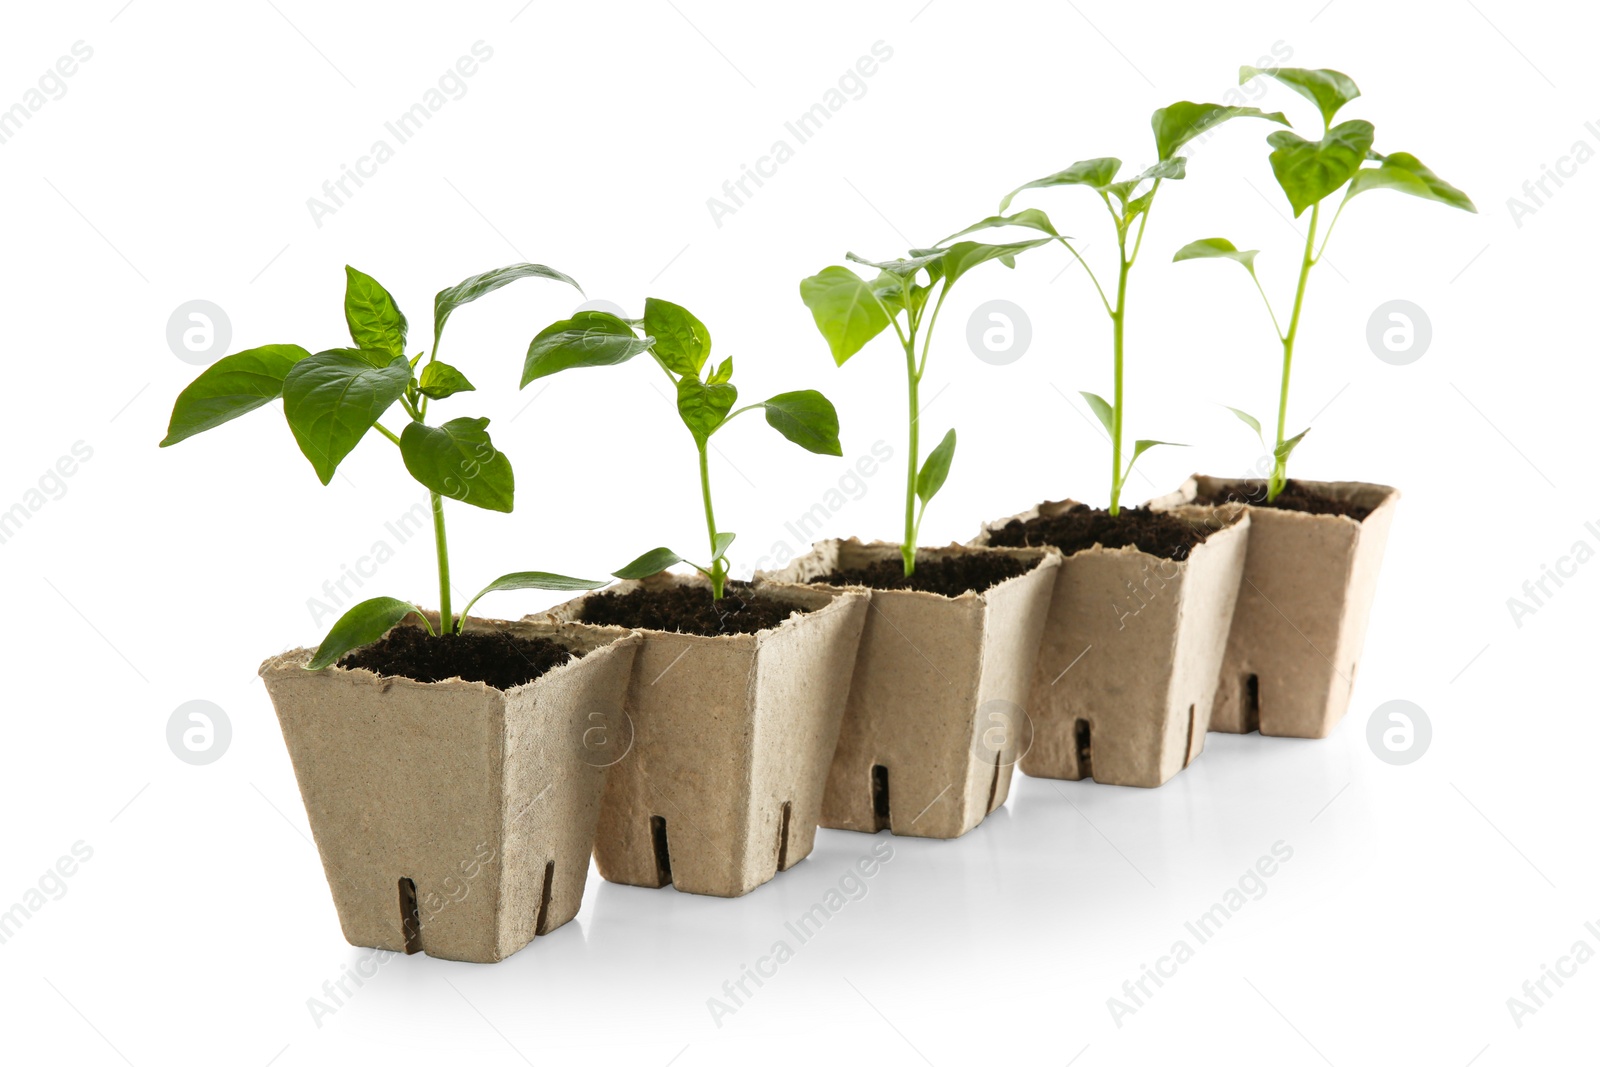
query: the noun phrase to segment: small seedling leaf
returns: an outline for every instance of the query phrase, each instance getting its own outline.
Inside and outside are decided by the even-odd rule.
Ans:
[[[825,455],[842,456],[837,412],[833,404],[819,392],[812,390],[801,390],[776,395],[763,402],[767,422],[784,437],[811,452]]]
[[[1287,126],[1291,125],[1281,112],[1266,113],[1257,108],[1185,101],[1179,101],[1153,112],[1151,122],[1159,159],[1165,161],[1173,158],[1173,153],[1194,138],[1231,119],[1241,117],[1261,118]]]
[[[998,212],[1003,215],[1015,196],[1022,191],[1034,188],[1043,188],[1064,185],[1083,185],[1102,192],[1112,184],[1121,165],[1121,160],[1114,157],[1098,157],[1076,162],[1067,168],[1050,175],[1026,183],[1008,193],[1000,202]]]
[[[703,443],[722,425],[737,399],[737,388],[730,383],[708,384],[690,375],[677,380],[677,406],[681,418],[698,442]]]
[[[1021,252],[1047,244],[1052,240],[1048,237],[1005,244],[989,244],[967,241],[958,242],[946,248],[943,258],[944,284],[947,290],[966,272],[988,261],[998,259],[1008,267],[1014,267],[1014,257]]]
[[[1262,434],[1261,424],[1255,417],[1240,409],[1223,405],[1241,421],[1254,430],[1259,439]]]
[[[1286,460],[1295,448],[1309,432],[1309,427],[1293,437],[1284,441],[1274,449],[1274,457],[1280,461]]]
[[[950,429],[940,442],[927,456],[917,477],[916,494],[925,507],[945,484],[956,448],[956,430]]]
[[[1010,215],[995,215],[987,217],[974,224],[943,239],[938,243],[945,244],[965,235],[984,229],[1015,226],[1036,230],[1054,237],[1060,236],[1046,213],[1036,208],[1027,208]]]
[[[411,368],[405,356],[397,356],[384,367],[375,367],[364,359],[349,354],[352,350],[329,350],[296,361],[285,377],[282,390],[285,416],[299,446],[324,485],[328,484],[339,464],[381,416],[405,391],[411,379]]]
[[[509,458],[495,449],[486,430],[489,418],[456,418],[436,427],[413,421],[407,424],[401,434],[401,452],[406,468],[416,480],[432,491],[455,500],[489,510],[508,513],[513,510],[514,478]]]
[[[434,399],[441,399],[460,392],[474,391],[476,387],[456,368],[439,360],[425,365],[420,377],[419,388],[424,395]]]
[[[555,322],[540,332],[530,344],[525,360],[521,383],[522,387],[537,379],[572,368],[615,365],[624,362],[649,349],[654,342],[652,337],[639,338],[628,323],[605,311],[578,311],[572,318]]]
[[[731,532],[720,532],[714,537],[712,562],[725,557],[728,550],[736,540],[736,534]]]
[[[463,627],[472,608],[482,597],[491,592],[525,590],[533,589],[566,592],[580,592],[602,588],[609,584],[609,580],[589,580],[541,571],[524,571],[503,575],[488,584],[474,596],[463,609],[455,626]]]
[[[1111,405],[1101,397],[1096,394],[1088,392],[1080,392],[1108,434],[1114,433],[1114,414]]]
[[[334,623],[307,665],[307,670],[321,670],[334,663],[350,651],[378,640],[410,614],[417,614],[432,633],[432,627],[420,608],[412,603],[389,597],[379,597],[366,600],[355,605]]]
[[[444,325],[453,311],[462,305],[473,301],[521,278],[534,277],[563,282],[582,292],[582,288],[575,280],[563,273],[543,265],[531,263],[520,263],[472,276],[455,285],[437,293],[434,300],[434,349],[436,353]]]
[[[1243,85],[1258,76],[1267,76],[1275,79],[1311,101],[1317,106],[1326,126],[1331,126],[1335,115],[1342,106],[1361,95],[1354,81],[1342,73],[1330,69],[1281,68],[1261,68],[1241,65],[1239,72],[1239,84]]]
[[[831,266],[800,282],[800,296],[813,315],[816,326],[828,343],[836,365],[841,365],[890,325],[889,313],[867,282],[854,272],[842,266]]]
[[[1374,133],[1372,124],[1364,120],[1349,120],[1332,128],[1319,141],[1308,141],[1289,131],[1275,131],[1266,139],[1273,149],[1269,158],[1275,177],[1288,198],[1295,216],[1340,188],[1355,175],[1370,150]]]
[[[1476,207],[1465,193],[1441,179],[1411,154],[1396,152],[1383,157],[1381,166],[1374,168],[1368,167],[1357,170],[1346,193],[1347,200],[1364,191],[1385,188],[1449,205],[1476,214]]]
[[[344,312],[351,337],[357,348],[386,352],[391,358],[405,353],[408,323],[390,293],[372,277],[348,265],[346,265],[347,283],[344,301]]]
[[[1254,262],[1259,250],[1240,250],[1225,238],[1215,237],[1193,241],[1179,249],[1172,260],[1178,262],[1195,259],[1218,258],[1231,259],[1241,264],[1254,275]]]
[[[281,395],[285,378],[293,366],[311,354],[297,345],[268,345],[225,356],[202,372],[176,399],[165,438],[159,443],[162,448],[221,425],[268,403]]]
[[[709,332],[702,322],[686,309],[674,303],[654,298],[647,298],[644,305],[643,330],[654,338],[653,350],[675,374],[698,377],[711,351],[711,341]]]
[[[666,547],[658,547],[643,554],[622,568],[611,573],[618,579],[639,579],[656,574],[683,560],[681,556]]]

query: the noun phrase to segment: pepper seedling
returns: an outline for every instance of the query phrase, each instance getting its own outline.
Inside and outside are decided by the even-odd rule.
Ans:
[[[961,242],[947,248],[911,249],[908,257],[878,263],[847,252],[847,259],[879,270],[871,282],[844,266],[832,265],[800,282],[800,295],[829,347],[836,365],[841,366],[886,328],[893,327],[906,359],[909,439],[903,537],[900,549],[906,576],[913,574],[920,525],[928,504],[946,482],[958,439],[951,428],[919,465],[919,386],[926,371],[930,345],[939,312],[953,284],[968,271],[993,259],[1013,268],[1017,254],[1048,243],[1049,237],[1007,244]],[[923,331],[921,356],[915,350],[919,330]]]
[[[1282,113],[1265,113],[1253,107],[1179,101],[1153,112],[1151,122],[1158,161],[1129,179],[1117,180],[1123,161],[1112,156],[1080,160],[1065,169],[1019,186],[1001,199],[997,213],[947,238],[946,242],[984,228],[1015,226],[1038,230],[1067,249],[1087,273],[1112,324],[1113,386],[1111,402],[1092,392],[1080,393],[1108,434],[1111,444],[1111,482],[1108,513],[1119,515],[1121,492],[1138,458],[1150,448],[1172,442],[1138,438],[1126,465],[1122,463],[1124,416],[1124,342],[1129,274],[1137,259],[1151,209],[1164,181],[1185,178],[1187,158],[1176,154],[1180,148],[1224,122],[1238,117],[1253,117],[1290,125]],[[1114,225],[1118,254],[1114,304],[1092,269],[1069,238],[1060,234],[1043,211],[1031,208],[1006,216],[1011,201],[1024,190],[1067,185],[1084,186],[1099,195]]]
[[[685,308],[665,300],[647,298],[641,320],[626,320],[600,310],[584,310],[544,328],[529,345],[521,385],[572,368],[616,365],[647,351],[673,385],[678,415],[691,435],[697,448],[702,501],[711,557],[707,564],[694,563],[667,547],[653,548],[613,574],[616,578],[637,580],[686,561],[708,579],[713,599],[722,599],[729,568],[726,556],[737,535],[718,529],[712,499],[707,450],[712,436],[744,412],[763,408],[767,422],[787,439],[816,454],[842,456],[837,413],[831,402],[814,389],[787,392],[735,409],[738,391],[731,381],[734,366],[731,355],[718,365],[711,359],[712,343],[706,326]]]
[[[424,421],[429,402],[475,389],[460,369],[437,359],[443,328],[454,310],[520,278],[542,278],[579,286],[569,276],[540,264],[522,263],[470,277],[435,295],[433,341],[427,363],[417,370],[424,353],[406,356],[408,321],[389,292],[372,277],[347,265],[344,312],[354,346],[311,352],[296,344],[272,344],[225,356],[205,370],[177,396],[163,448],[219,426],[281,397],[290,432],[322,483],[328,485],[342,460],[374,429],[398,448],[404,467],[430,493],[438,568],[441,634],[459,633],[477,600],[491,591],[535,588],[564,591],[595,589],[608,584],[539,571],[517,572],[499,577],[472,598],[458,617],[453,615],[443,505],[444,497],[506,514],[513,510],[514,478],[510,460],[492,445],[485,418],[458,417],[433,427]],[[411,613],[421,616],[430,634],[436,633],[417,604],[380,596],[358,603],[335,622],[307,666],[322,670],[350,650],[376,640]],[[398,402],[410,420],[398,435],[377,421]]]
[[[1310,430],[1285,438],[1291,368],[1310,271],[1321,259],[1333,230],[1346,205],[1358,194],[1375,189],[1390,189],[1475,213],[1477,209],[1465,193],[1441,179],[1410,153],[1381,154],[1372,150],[1374,126],[1359,118],[1332,124],[1338,111],[1361,93],[1350,77],[1330,69],[1240,67],[1240,85],[1262,75],[1274,78],[1315,104],[1323,121],[1323,135],[1318,141],[1308,141],[1289,131],[1275,131],[1267,137],[1273,173],[1298,219],[1309,207],[1310,214],[1288,326],[1283,330],[1254,268],[1258,250],[1241,250],[1225,238],[1208,238],[1188,243],[1175,254],[1174,261],[1201,259],[1232,259],[1247,270],[1265,305],[1282,350],[1273,469],[1267,483],[1267,502],[1275,501],[1287,484],[1287,459]],[[1320,205],[1343,187],[1345,191],[1317,246]],[[1228,409],[1254,430],[1265,449],[1260,421],[1239,408]]]

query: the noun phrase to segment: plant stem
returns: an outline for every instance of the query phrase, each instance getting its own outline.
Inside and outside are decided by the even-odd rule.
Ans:
[[[452,633],[455,629],[453,621],[447,547],[442,498],[438,492],[430,492],[431,500],[439,578],[441,634]]]
[[[918,469],[919,431],[919,392],[920,376],[915,355],[915,327],[905,347],[907,364],[909,432],[905,510],[905,526],[901,550],[905,576],[914,574],[917,531],[915,508]]]
[[[709,477],[707,442],[698,441],[699,467],[703,502],[708,534],[708,540],[712,556],[709,579],[714,600],[721,600],[724,594],[724,582],[726,574],[725,562],[716,555],[717,527],[713,509]]]
[[[1309,273],[1315,262],[1313,253],[1321,202],[1313,204],[1307,232],[1305,247],[1299,273],[1295,297],[1288,327],[1282,338],[1283,358],[1274,455],[1274,467],[1268,486],[1268,502],[1275,500],[1285,488],[1287,480],[1286,472],[1287,456],[1281,453],[1285,439],[1287,406],[1293,354]]]
[[[1116,306],[1111,315],[1113,327],[1114,380],[1112,413],[1112,483],[1109,514],[1114,517],[1119,514],[1122,483],[1122,468],[1121,464],[1123,417],[1124,322],[1128,274],[1131,264],[1125,253],[1125,243],[1119,240],[1119,272],[1116,296]]]

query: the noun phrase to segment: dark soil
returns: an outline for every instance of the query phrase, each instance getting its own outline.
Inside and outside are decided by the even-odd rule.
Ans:
[[[918,590],[955,598],[968,591],[981,593],[993,586],[1034,569],[1035,562],[1019,560],[1004,554],[974,553],[942,558],[918,559],[913,574],[906,577],[901,557],[897,556],[864,566],[836,572],[812,580],[814,584],[828,584],[836,586],[859,585],[882,590]]]
[[[1193,548],[1203,542],[1210,531],[1206,528],[1167,513],[1153,512],[1145,507],[1123,507],[1115,518],[1103,509],[1094,509],[1081,504],[1055,517],[1014,520],[990,534],[989,543],[998,546],[1016,547],[1053,545],[1068,555],[1099,545],[1109,549],[1131,546],[1149,554],[1179,561],[1187,559]]]
[[[1371,514],[1371,508],[1331,497],[1290,479],[1277,499],[1269,504],[1266,500],[1266,482],[1254,480],[1231,486],[1223,493],[1197,499],[1197,503],[1212,505],[1234,502],[1246,503],[1256,507],[1266,507],[1297,511],[1317,515],[1343,515],[1361,523]]]
[[[549,640],[517,637],[505,632],[473,632],[435,637],[418,626],[397,626],[380,641],[351,652],[338,662],[342,668],[365,668],[380,675],[404,677],[423,682],[435,682],[457,677],[470,682],[482,682],[504,691],[530,682],[549,670],[569,662],[576,654]]]
[[[712,636],[759,632],[779,625],[793,612],[806,609],[753,594],[747,582],[727,582],[722,600],[713,600],[707,587],[687,585],[635,590],[629,593],[606,593],[584,599],[581,620],[587,623]]]

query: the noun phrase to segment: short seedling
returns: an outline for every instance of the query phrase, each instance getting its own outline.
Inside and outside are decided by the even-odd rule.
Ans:
[[[1061,171],[1019,186],[1000,201],[999,212],[946,239],[950,240],[986,228],[1016,226],[1042,231],[1063,245],[1087,272],[1112,323],[1113,387],[1111,402],[1092,392],[1081,393],[1109,435],[1111,446],[1111,481],[1108,513],[1119,515],[1122,490],[1139,456],[1153,446],[1173,443],[1149,439],[1135,440],[1130,458],[1123,465],[1124,389],[1124,344],[1128,279],[1140,248],[1153,203],[1165,180],[1185,178],[1187,158],[1176,154],[1179,148],[1224,122],[1237,117],[1254,117],[1289,125],[1281,113],[1264,113],[1253,107],[1179,101],[1152,113],[1151,124],[1156,144],[1157,162],[1129,179],[1117,181],[1122,161],[1111,156],[1082,160]],[[1060,235],[1044,211],[1029,208],[1009,216],[1004,214],[1015,196],[1024,190],[1064,185],[1086,186],[1101,198],[1114,224],[1118,253],[1118,268],[1114,303],[1089,265],[1067,237]]]
[[[538,571],[502,575],[472,598],[458,618],[453,615],[443,507],[445,497],[493,511],[512,512],[514,480],[510,461],[494,447],[487,432],[488,418],[460,417],[432,427],[424,421],[428,404],[475,388],[459,369],[436,359],[443,327],[454,310],[519,278],[535,277],[578,284],[562,273],[538,264],[523,263],[474,276],[435,295],[432,352],[418,374],[422,352],[406,357],[407,320],[388,291],[373,278],[348,266],[344,310],[354,346],[311,353],[296,344],[273,344],[225,356],[200,374],[177,398],[162,448],[212,429],[281,397],[289,429],[322,483],[326,486],[343,460],[373,428],[397,447],[407,471],[430,491],[438,568],[441,635],[460,632],[474,603],[490,591],[534,588],[567,591],[594,589],[607,584]],[[328,666],[352,649],[376,640],[410,614],[420,615],[431,634],[434,628],[415,603],[381,596],[358,603],[335,622],[307,666],[314,670]],[[377,421],[397,402],[411,419],[397,435]]]
[[[939,311],[953,284],[968,271],[993,259],[1013,267],[1016,255],[1049,242],[1049,237],[1009,244],[958,243],[943,249],[911,249],[908,257],[878,263],[847,253],[848,260],[877,268],[879,273],[870,282],[844,266],[830,266],[800,282],[800,296],[812,313],[817,327],[828,343],[836,365],[842,365],[885,328],[893,326],[905,355],[908,392],[909,439],[903,537],[900,548],[906,576],[913,574],[920,525],[927,506],[946,481],[956,447],[956,431],[951,428],[919,466],[920,384],[926,371],[930,346]],[[923,333],[921,356],[915,351],[919,330]]]
[[[711,437],[742,413],[763,408],[767,422],[787,439],[814,453],[842,456],[836,408],[814,389],[788,392],[736,409],[737,389],[732,383],[733,363],[731,355],[718,365],[710,359],[712,347],[709,332],[702,322],[682,306],[649,297],[641,320],[625,320],[604,311],[586,310],[546,327],[529,344],[521,385],[572,367],[614,366],[647,351],[673,384],[678,414],[694,440],[698,454],[701,493],[710,551],[709,563],[694,563],[668,548],[658,546],[613,574],[622,579],[644,578],[686,561],[708,579],[713,599],[722,599],[729,570],[727,554],[737,535],[718,529],[711,494],[708,452]]]
[[[1321,114],[1324,132],[1319,141],[1308,141],[1289,131],[1274,131],[1269,137],[1271,167],[1297,218],[1309,207],[1311,212],[1287,329],[1282,328],[1253,267],[1258,250],[1239,250],[1231,241],[1219,237],[1193,241],[1175,253],[1175,261],[1209,258],[1233,259],[1247,269],[1265,305],[1283,351],[1272,472],[1267,482],[1267,501],[1275,501],[1287,484],[1286,466],[1290,454],[1310,430],[1285,438],[1291,369],[1310,270],[1320,261],[1334,226],[1348,202],[1359,194],[1372,189],[1391,189],[1475,213],[1475,206],[1465,194],[1441,179],[1409,153],[1381,154],[1373,151],[1374,125],[1362,119],[1331,124],[1340,108],[1361,94],[1354,82],[1341,72],[1325,69],[1278,68],[1267,70],[1247,66],[1239,68],[1241,85],[1258,76],[1272,77],[1313,102]],[[1346,191],[1323,234],[1320,247],[1316,243],[1321,202],[1342,188]],[[1265,449],[1260,421],[1244,410],[1228,408],[1255,432]]]

